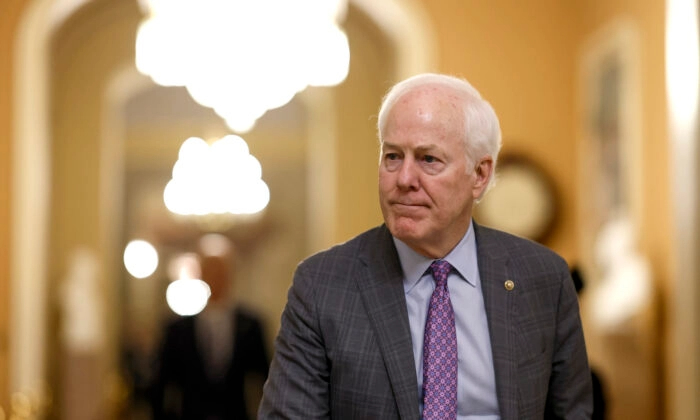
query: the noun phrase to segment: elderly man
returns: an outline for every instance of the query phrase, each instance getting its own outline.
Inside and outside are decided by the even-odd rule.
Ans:
[[[378,130],[381,147],[379,170],[379,197],[385,224],[307,259],[298,266],[283,315],[274,356],[258,418],[409,419],[588,419],[592,411],[592,389],[576,294],[566,262],[553,252],[533,242],[481,226],[472,221],[472,206],[486,191],[492,181],[501,139],[498,118],[489,103],[466,81],[446,75],[422,74],[398,83],[388,92],[379,111]]]

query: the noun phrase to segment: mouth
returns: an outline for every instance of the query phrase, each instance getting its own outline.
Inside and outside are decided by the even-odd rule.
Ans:
[[[399,209],[412,210],[422,208],[428,208],[428,206],[424,204],[420,203],[402,202],[391,202],[390,205],[395,208]]]

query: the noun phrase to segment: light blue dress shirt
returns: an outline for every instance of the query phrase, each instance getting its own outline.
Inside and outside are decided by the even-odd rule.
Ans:
[[[468,231],[454,249],[443,259],[448,261],[454,268],[448,277],[448,286],[455,317],[458,348],[458,420],[496,420],[500,418],[496,393],[494,368],[488,327],[477,260],[476,244],[473,226],[471,223]],[[404,284],[418,384],[418,400],[422,414],[423,350],[424,332],[430,298],[435,287],[435,283],[428,269],[433,260],[418,254],[398,239],[394,238],[404,275]]]

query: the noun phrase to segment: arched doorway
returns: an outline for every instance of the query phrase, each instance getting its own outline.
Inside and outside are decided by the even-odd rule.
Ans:
[[[51,156],[54,140],[51,130],[49,57],[54,32],[88,1],[35,0],[27,5],[16,36],[16,73],[14,103],[15,113],[13,143],[14,181],[13,186],[12,217],[15,222],[11,247],[12,333],[10,355],[12,369],[9,373],[10,391],[32,391],[47,378],[47,348],[50,343],[47,321],[51,304],[49,292],[60,274],[51,251],[53,245],[50,241],[52,216],[50,210],[53,191],[51,187]],[[356,1],[355,7],[367,15],[383,32],[396,52],[396,66],[391,70],[396,78],[433,68],[434,53],[430,32],[413,2],[406,2],[402,7],[390,1],[382,5],[368,1]],[[109,225],[113,209],[100,198],[98,211],[100,260],[110,261],[115,247],[108,236],[114,227]],[[316,237],[319,244],[333,240],[333,235],[327,233],[334,225],[332,218]],[[310,109],[323,108],[317,104],[330,100],[309,94],[302,99]],[[337,176],[337,169],[333,163],[316,169],[332,177]],[[308,186],[313,192],[323,187],[332,192],[334,185]],[[110,278],[109,269],[109,263],[102,270],[104,278]],[[409,49],[403,46],[406,38],[413,40]],[[316,150],[322,151],[329,143],[324,142]],[[118,189],[118,186],[101,185],[101,188]],[[317,139],[326,135],[318,132]]]

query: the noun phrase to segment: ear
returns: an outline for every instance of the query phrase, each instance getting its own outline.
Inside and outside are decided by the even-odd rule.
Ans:
[[[475,180],[473,188],[473,194],[475,199],[480,199],[486,190],[490,180],[493,175],[493,160],[491,156],[485,156],[476,165],[474,170]]]

